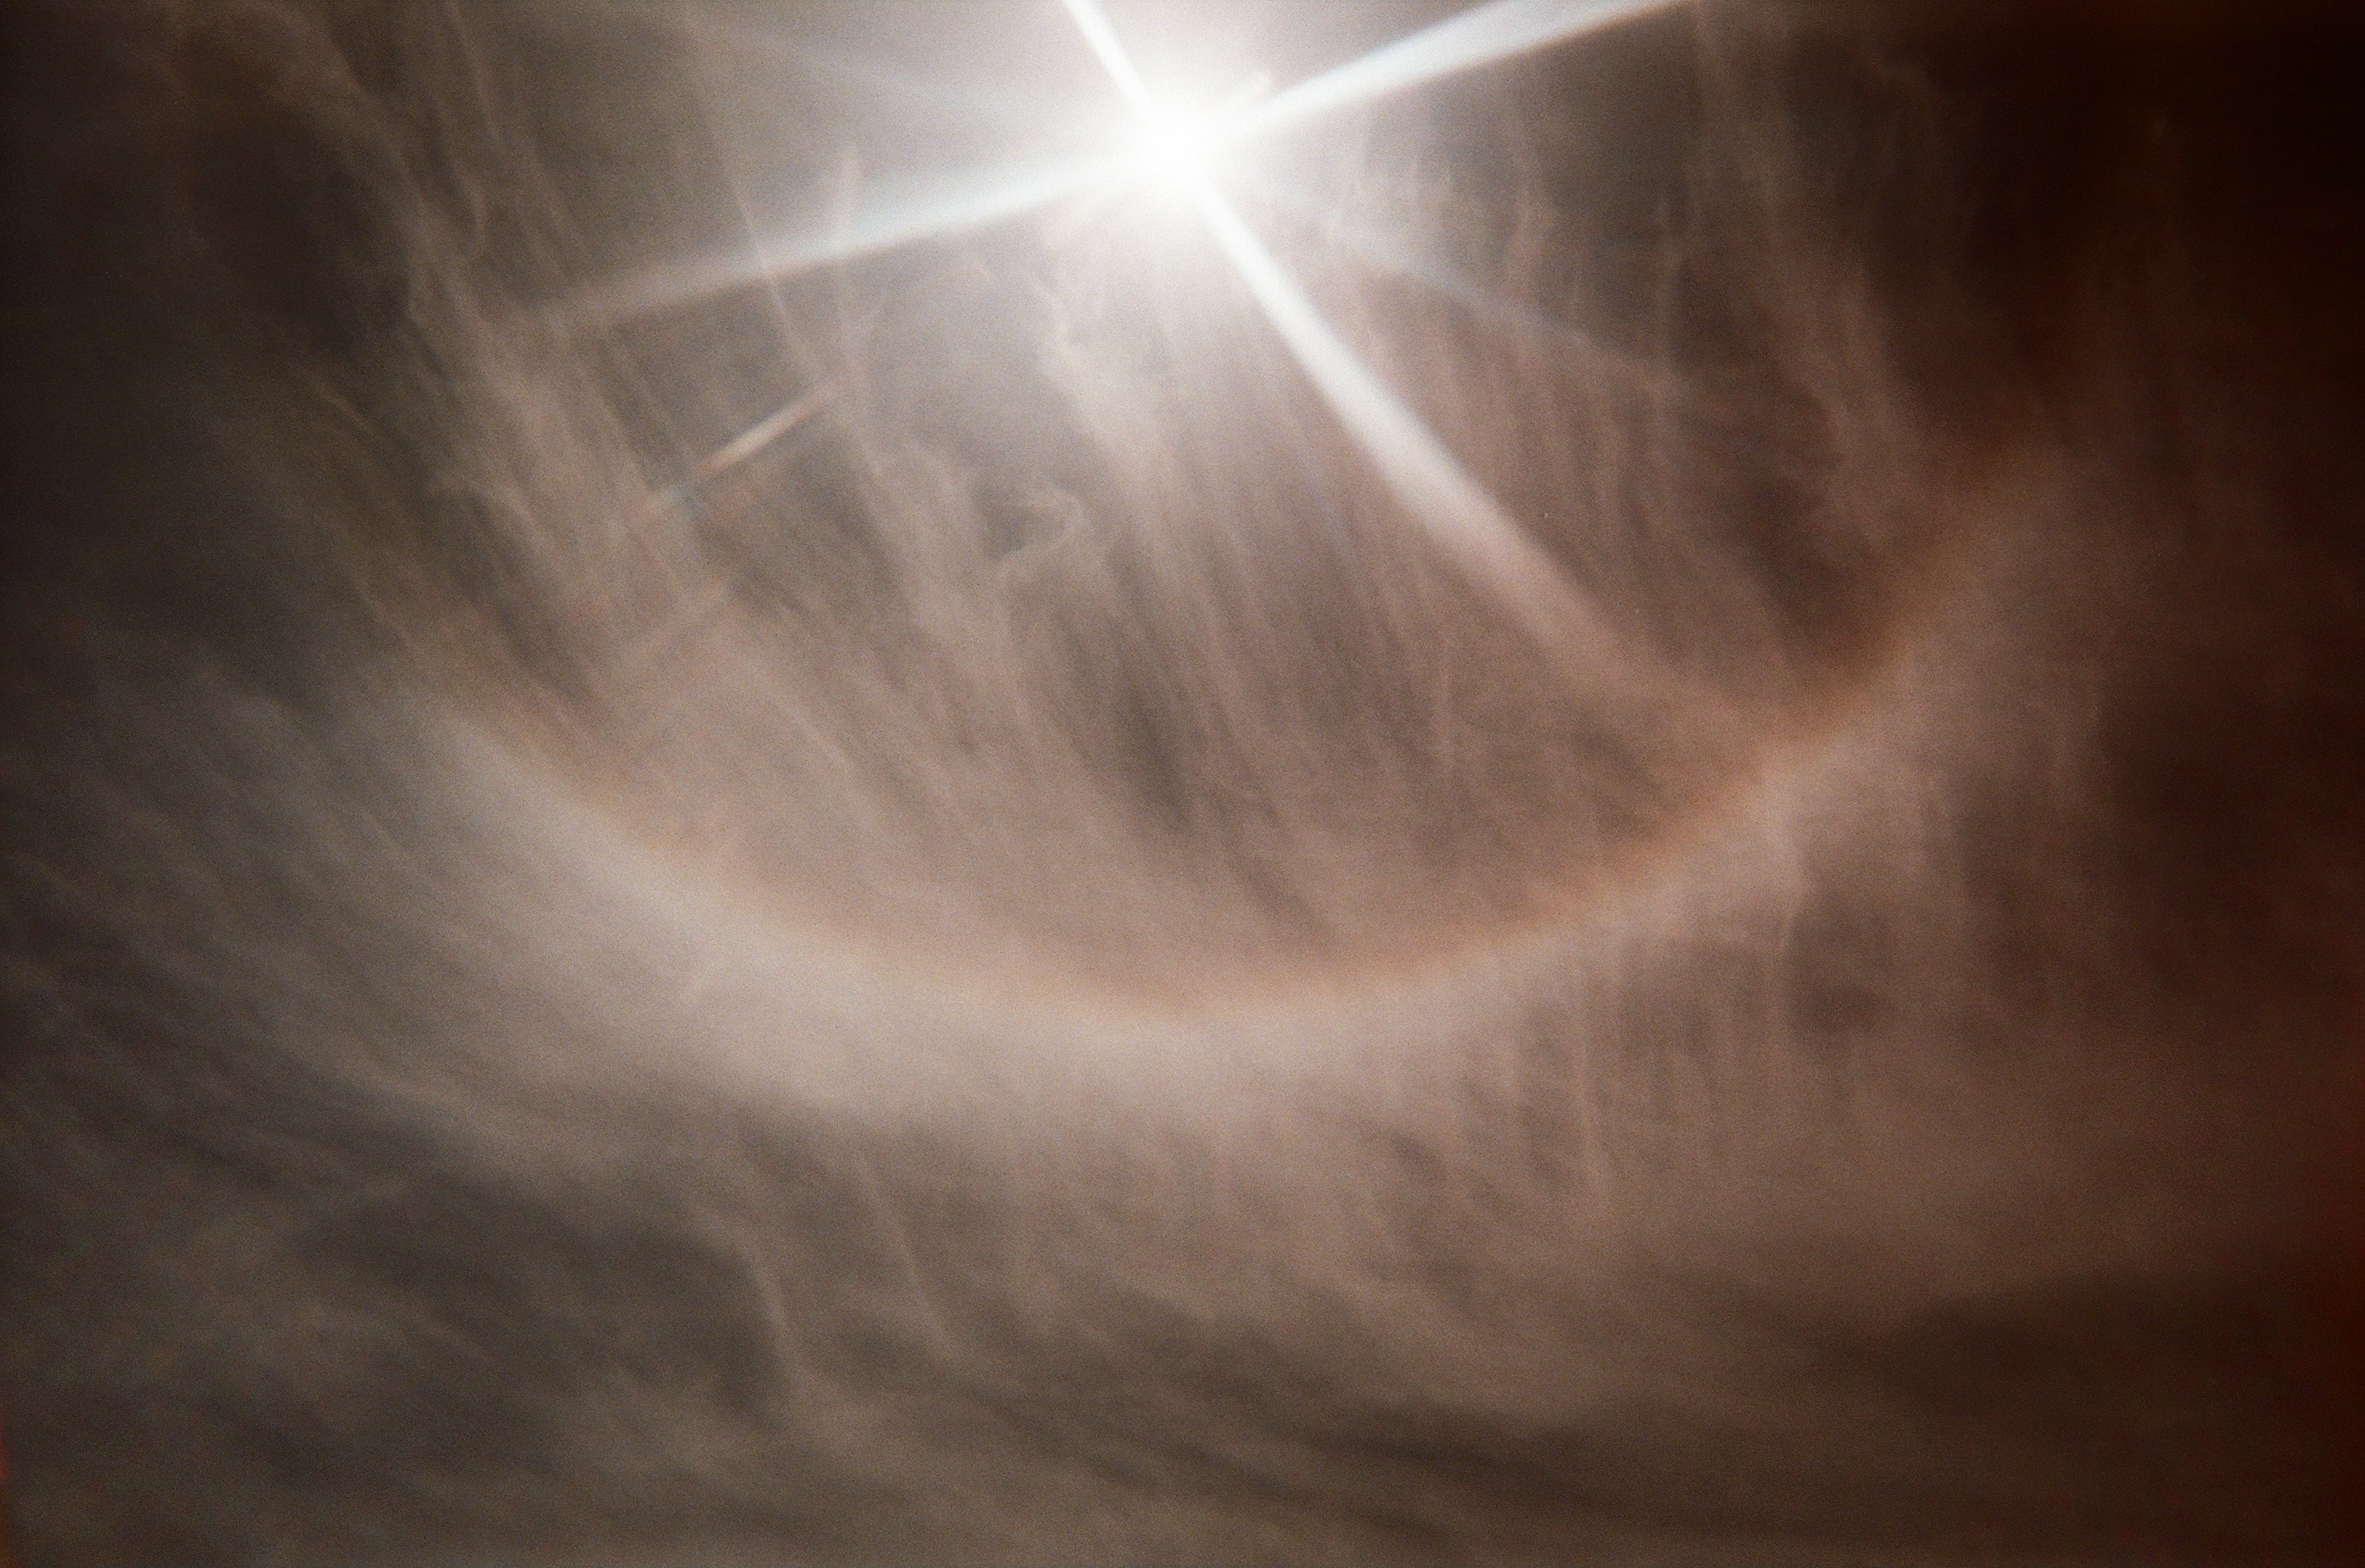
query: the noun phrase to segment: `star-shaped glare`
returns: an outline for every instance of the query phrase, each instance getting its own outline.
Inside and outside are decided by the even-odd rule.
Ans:
[[[1614,634],[1592,603],[1420,419],[1361,361],[1235,208],[1223,190],[1223,163],[1272,132],[1437,79],[1504,61],[1676,0],[1491,0],[1291,87],[1250,107],[1212,115],[1162,97],[1141,74],[1097,0],[1062,0],[1066,12],[1131,109],[1131,128],[1115,151],[1093,158],[966,179],[861,213],[828,234],[754,234],[748,253],[680,263],[607,285],[577,301],[587,316],[612,321],[673,308],[723,290],[1002,222],[1112,183],[1162,191],[1194,209],[1283,342],[1402,505],[1459,567],[1496,599],[1558,666],[1596,684],[1619,679]]]
[[[968,174],[856,214],[852,220],[824,231],[784,231],[757,235],[748,252],[687,260],[619,279],[588,291],[574,303],[580,317],[611,321],[660,312],[730,289],[993,225],[1048,207],[1108,180],[1143,173],[1214,174],[1225,156],[1276,131],[1426,83],[1545,48],[1642,11],[1665,7],[1680,0],[1491,0],[1286,89],[1218,126],[1191,117],[1151,93],[1094,0],[1063,0],[1067,11],[1138,117],[1162,120],[1165,127],[1102,156]]]

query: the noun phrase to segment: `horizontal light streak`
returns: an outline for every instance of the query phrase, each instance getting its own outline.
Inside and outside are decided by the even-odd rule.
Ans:
[[[597,324],[631,320],[742,287],[869,256],[918,241],[983,229],[1047,207],[1110,176],[1117,162],[1103,156],[966,179],[955,187],[857,214],[846,224],[817,232],[758,237],[750,248],[651,267],[576,297],[573,312]]]

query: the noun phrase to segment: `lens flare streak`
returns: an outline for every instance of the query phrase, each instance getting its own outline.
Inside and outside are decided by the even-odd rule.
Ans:
[[[981,177],[968,176],[957,186],[855,215],[850,221],[820,233],[758,235],[748,251],[711,255],[648,269],[577,297],[574,310],[585,319],[602,324],[631,320],[684,306],[734,289],[891,251],[904,245],[989,227],[1054,205],[1107,177],[1115,164],[1105,158],[1059,162]]]
[[[1330,327],[1304,292],[1219,193],[1201,191],[1200,212],[1224,252],[1294,356],[1398,498],[1463,571],[1497,595],[1543,648],[1576,666],[1599,672],[1615,652],[1612,633],[1560,569],[1419,419],[1386,388]]]
[[[1474,318],[1523,341],[1552,342],[1577,357],[1595,374],[1625,384],[1668,391],[1671,384],[1661,366],[1631,351],[1620,349],[1566,321],[1519,302],[1368,227],[1342,221],[1313,195],[1267,180],[1252,180],[1249,192],[1256,204],[1300,224],[1381,275],[1407,281]]]
[[[1164,109],[1126,51],[1096,0],[1061,0],[1066,12],[1109,75],[1137,112],[1154,122],[1163,118]]]
[[[1260,106],[1241,126],[1242,135],[1261,134],[1331,111],[1379,99],[1403,89],[1556,45],[1572,38],[1647,12],[1669,8],[1679,0],[1492,0],[1282,92]]]
[[[689,481],[696,486],[709,483],[775,443],[813,415],[828,401],[834,389],[824,385],[804,393],[701,460],[693,470]]]

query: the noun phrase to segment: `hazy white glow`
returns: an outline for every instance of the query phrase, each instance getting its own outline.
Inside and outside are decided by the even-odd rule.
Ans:
[[[1554,45],[1575,36],[1644,12],[1667,8],[1676,0],[1491,0],[1288,89],[1261,106],[1242,125],[1243,134],[1261,133],[1323,113],[1378,98],[1407,87]]]
[[[1062,0],[1065,10],[1130,106],[1138,122],[1123,167],[1130,180],[1178,196],[1193,196],[1215,178],[1221,147],[1234,139],[1238,122],[1219,124],[1214,117],[1188,110],[1154,92],[1138,70],[1096,0]]]
[[[1219,141],[1212,127],[1173,111],[1156,109],[1143,116],[1143,125],[1134,145],[1132,167],[1137,179],[1171,193],[1188,194],[1214,180]]]

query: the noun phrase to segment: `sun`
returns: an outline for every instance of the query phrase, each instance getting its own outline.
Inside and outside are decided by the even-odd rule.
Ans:
[[[1188,198],[1213,185],[1220,173],[1221,138],[1206,119],[1161,106],[1140,114],[1127,150],[1126,163],[1132,180],[1161,195]]]

